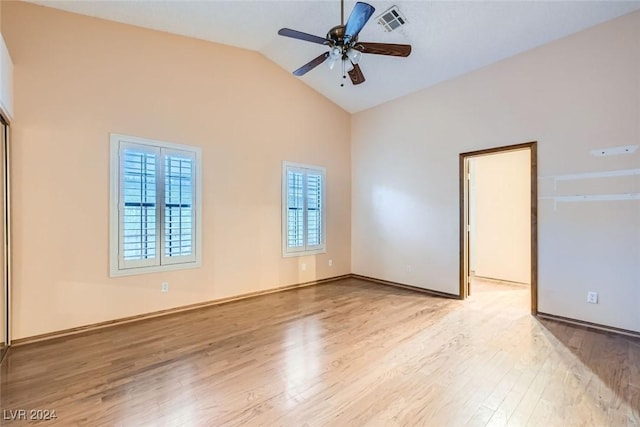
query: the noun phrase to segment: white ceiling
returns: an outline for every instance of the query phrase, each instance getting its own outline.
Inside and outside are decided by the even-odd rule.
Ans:
[[[355,87],[348,80],[344,87],[339,87],[342,80],[340,66],[331,71],[323,64],[300,79],[349,112],[357,112],[460,75],[624,14],[640,9],[639,1],[407,1],[366,0],[377,9],[372,18],[359,35],[359,41],[412,44],[413,50],[408,59],[364,54],[360,64],[367,82]],[[165,1],[103,1],[97,0],[71,1],[33,0],[34,3],[78,13],[254,50],[291,72],[328,49],[324,46],[276,35],[279,28],[286,27],[324,37],[330,27],[340,24],[340,4],[339,0],[273,1],[201,1],[187,0]],[[408,19],[408,25],[387,34],[375,21],[375,17],[395,4]],[[345,20],[356,3],[352,0],[345,0]]]

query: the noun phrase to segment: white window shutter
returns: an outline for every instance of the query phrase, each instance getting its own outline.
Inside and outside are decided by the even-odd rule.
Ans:
[[[291,250],[304,250],[304,174],[291,168],[287,172],[287,247]]]
[[[158,195],[158,176],[157,172],[159,167],[160,149],[143,145],[122,143],[120,148],[119,158],[121,171],[120,177],[119,226],[119,267],[123,269],[159,265],[160,261],[159,252],[159,241],[160,229]]]
[[[284,162],[283,167],[283,256],[293,256],[325,252],[326,247],[325,242],[325,173],[323,168]]]
[[[307,237],[306,241],[308,250],[322,248],[323,240],[323,203],[322,199],[323,189],[323,182],[322,175],[318,173],[307,173],[307,184],[306,189],[307,201],[306,205],[307,209]]]
[[[185,151],[162,149],[162,179],[163,183],[162,220],[164,227],[162,235],[162,264],[184,263],[195,260],[195,214],[194,210],[195,204],[195,157],[193,153]]]

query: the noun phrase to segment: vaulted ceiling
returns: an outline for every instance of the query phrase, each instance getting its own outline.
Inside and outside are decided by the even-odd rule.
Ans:
[[[323,64],[300,78],[307,84],[349,112],[357,112],[452,78],[611,19],[640,9],[640,1],[389,1],[367,0],[377,10],[359,35],[360,41],[411,44],[413,49],[409,57],[401,58],[364,54],[360,64],[367,81],[355,87],[348,82],[342,88],[342,71],[339,66],[331,70]],[[77,13],[235,46],[259,52],[288,71],[292,71],[326,51],[326,46],[278,36],[276,31],[285,27],[324,37],[330,28],[340,23],[340,0],[312,1],[200,1],[186,0],[164,1],[62,1],[36,0],[31,2]],[[407,24],[388,33],[376,22],[379,15],[394,5],[406,16]],[[345,20],[356,2],[345,0]]]

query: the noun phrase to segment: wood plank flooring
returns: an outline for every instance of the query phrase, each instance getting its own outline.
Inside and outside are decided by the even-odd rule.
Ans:
[[[1,425],[77,426],[326,426],[640,426],[640,341],[530,317],[528,287],[477,283],[471,298],[463,301],[435,297],[354,279],[346,280],[269,295],[16,348],[9,353],[0,373]],[[20,409],[56,410],[57,419],[46,421],[7,420]]]

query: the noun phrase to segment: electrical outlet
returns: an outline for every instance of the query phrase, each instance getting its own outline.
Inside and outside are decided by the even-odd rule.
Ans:
[[[306,267],[307,267],[305,263],[302,263],[301,265],[301,269],[302,271],[306,271]]]
[[[330,267],[334,264],[333,263],[332,259],[330,259],[328,260],[328,264]]]
[[[589,291],[588,294],[587,298],[587,302],[593,304],[597,304],[598,302],[598,294],[597,292]]]
[[[164,292],[168,292],[169,290],[169,283],[167,282],[162,282],[161,287],[161,291]]]

